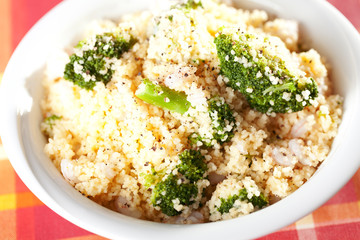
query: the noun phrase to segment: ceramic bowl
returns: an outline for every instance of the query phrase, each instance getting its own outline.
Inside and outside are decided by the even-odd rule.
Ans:
[[[246,239],[260,237],[290,224],[319,207],[335,194],[353,176],[360,164],[360,150],[359,146],[360,130],[360,43],[359,34],[343,15],[324,0],[248,0],[236,1],[240,7],[251,9],[256,8],[265,10],[279,17],[300,21],[302,40],[319,51],[321,55],[326,57],[332,67],[331,78],[335,85],[336,92],[345,98],[343,119],[329,156],[321,165],[312,178],[290,196],[264,209],[249,215],[230,220],[196,225],[175,225],[155,223],[131,218],[109,210],[84,197],[66,182],[43,151],[45,140],[40,130],[42,116],[39,104],[43,96],[43,92],[41,82],[46,60],[52,49],[62,49],[76,42],[87,24],[92,20],[101,18],[116,19],[123,14],[150,8],[155,3],[147,0],[73,0],[62,2],[42,18],[28,33],[21,42],[11,58],[3,77],[0,96],[1,114],[0,120],[1,134],[5,149],[16,172],[33,193],[50,208],[69,221],[87,230],[112,239],[195,239]]]

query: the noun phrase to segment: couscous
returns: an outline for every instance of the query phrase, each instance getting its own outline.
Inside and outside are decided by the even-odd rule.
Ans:
[[[245,215],[275,203],[295,191],[311,177],[330,152],[332,142],[337,133],[342,114],[342,97],[333,93],[325,59],[314,49],[304,49],[301,44],[297,21],[283,19],[271,19],[266,12],[259,10],[242,10],[214,0],[187,0],[160,11],[145,11],[122,16],[120,23],[107,20],[99,20],[89,24],[82,39],[75,47],[57,51],[49,61],[44,81],[45,97],[42,102],[44,120],[41,127],[48,140],[44,150],[66,180],[83,195],[106,207],[132,217],[159,222],[183,224],[225,220]]]

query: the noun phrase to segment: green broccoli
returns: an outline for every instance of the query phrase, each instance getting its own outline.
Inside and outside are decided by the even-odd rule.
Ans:
[[[215,38],[215,42],[221,70],[220,73],[224,78],[227,85],[236,90],[239,90],[245,97],[251,107],[263,113],[283,113],[301,111],[304,107],[309,106],[318,94],[317,86],[314,80],[297,74],[289,70],[285,61],[268,51],[271,47],[269,38],[261,38],[255,35],[238,32],[235,40],[232,36],[221,33]],[[273,47],[281,47],[277,45]]]
[[[203,8],[202,2],[199,0],[187,0],[187,1],[177,5],[173,6],[172,5],[172,9],[174,8],[178,8],[183,9],[189,11],[191,9],[197,9],[199,7]]]
[[[135,94],[138,98],[148,103],[165,109],[183,114],[188,110],[190,106],[190,102],[186,101],[187,97],[186,94],[182,92],[178,92],[167,87],[162,85],[156,84],[145,78],[142,83],[139,85],[137,90]]]
[[[204,178],[204,175],[207,169],[207,166],[205,162],[204,163],[205,157],[199,152],[201,151],[191,150],[185,150],[185,151],[178,155],[181,162],[180,164],[176,166],[176,167],[180,173],[192,183],[193,183]]]
[[[185,3],[181,4],[181,7],[184,7],[186,9],[197,9],[199,7],[203,8],[202,2],[199,0],[189,0]]]
[[[246,196],[248,195],[246,188],[244,188],[239,191],[239,194],[230,196],[230,197],[226,199],[222,198],[219,200],[221,200],[221,204],[219,208],[217,209],[221,214],[228,213],[233,206],[236,200],[245,201],[252,203],[254,207],[262,208],[263,207],[267,205],[268,205],[268,201],[262,193],[258,196],[254,196],[254,194],[250,199]]]
[[[145,182],[144,181],[144,186],[148,188],[157,183],[161,181],[161,179],[165,176],[165,172],[164,170],[160,171],[155,171],[155,169],[153,168],[151,168],[151,173],[147,174],[143,173],[140,173],[140,177],[143,177]]]
[[[194,133],[189,136],[190,143],[195,146],[199,141],[203,143],[205,147],[211,147],[213,140],[217,140],[216,141],[221,144],[230,141],[234,135],[234,131],[236,127],[236,123],[235,118],[231,109],[229,105],[225,102],[223,98],[215,97],[208,100],[209,110],[209,114],[212,121],[212,127],[214,132],[213,134],[213,138],[206,138],[199,135],[199,133]]]
[[[172,216],[179,215],[182,211],[177,211],[174,207],[174,200],[178,199],[180,204],[188,206],[195,202],[191,199],[194,199],[198,193],[198,189],[195,183],[182,183],[178,184],[178,180],[182,180],[177,176],[172,175],[174,174],[170,174],[165,180],[160,182],[156,185],[152,191],[151,201],[154,206],[159,206],[162,212],[168,216]]]
[[[130,36],[130,40],[125,40],[123,36],[118,32],[109,32],[101,35],[96,35],[94,39],[90,39],[87,41],[82,41],[75,47],[79,49],[79,53],[75,53],[70,56],[70,62],[65,67],[64,78],[85,89],[92,90],[96,83],[97,82],[102,82],[106,84],[110,81],[114,72],[112,68],[113,63],[113,59],[119,59],[123,53],[129,50],[137,41],[134,37]]]
[[[44,123],[48,125],[51,128],[49,129],[53,129],[54,122],[57,120],[63,119],[62,118],[61,116],[53,115],[51,116],[50,116],[44,119]]]
[[[164,180],[157,182],[152,191],[151,201],[154,206],[158,206],[165,215],[172,216],[181,214],[181,211],[176,210],[174,207],[174,201],[178,200],[181,205],[189,206],[194,203],[199,191],[204,189],[198,189],[197,182],[205,178],[205,174],[207,170],[207,166],[204,160],[204,158],[199,151],[191,150],[185,150],[183,153],[179,154],[180,163],[175,167],[178,173],[175,175],[171,172]]]

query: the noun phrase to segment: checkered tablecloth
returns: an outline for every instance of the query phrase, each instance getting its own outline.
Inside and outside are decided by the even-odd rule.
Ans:
[[[22,182],[16,174],[6,156],[0,139],[0,240],[15,239],[70,239],[75,240],[104,239],[74,225],[56,214],[35,197]],[[293,224],[260,239],[342,239],[360,239],[360,169],[347,184],[329,201],[311,214]],[[11,54],[23,36],[38,19],[61,0],[0,0],[0,81],[7,62]],[[328,0],[349,19],[356,28],[360,31],[360,0]]]

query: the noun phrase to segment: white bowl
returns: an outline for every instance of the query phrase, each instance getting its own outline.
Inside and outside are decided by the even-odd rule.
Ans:
[[[46,59],[52,48],[64,48],[78,40],[77,36],[91,20],[101,18],[117,18],[123,14],[148,8],[154,2],[143,0],[72,0],[63,2],[53,9],[34,26],[24,38],[14,53],[6,69],[1,87],[0,99],[1,109],[0,125],[4,146],[12,164],[19,176],[37,197],[58,214],[77,225],[97,234],[114,239],[143,239],[147,238],[168,239],[184,239],[188,238],[209,239],[245,239],[258,237],[267,234],[287,225],[308,214],[320,206],[339,190],[351,177],[360,166],[360,150],[358,141],[360,134],[360,52],[360,39],[358,33],[340,13],[324,0],[256,0],[238,1],[240,6],[247,8],[256,8],[264,9],[280,17],[298,20],[301,25],[303,39],[327,58],[332,66],[332,76],[337,92],[345,97],[343,120],[329,156],[310,180],[288,197],[264,209],[246,216],[231,220],[212,223],[185,226],[162,224],[130,218],[102,207],[83,196],[67,183],[43,152],[45,140],[40,130],[40,123],[42,119],[39,103],[42,97],[42,87],[41,82]]]

